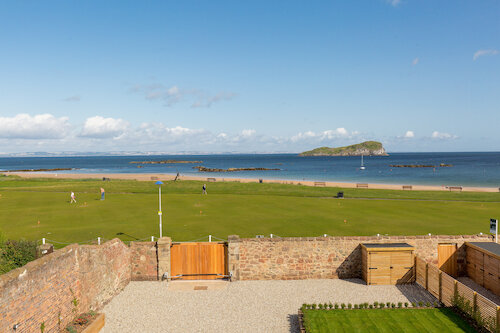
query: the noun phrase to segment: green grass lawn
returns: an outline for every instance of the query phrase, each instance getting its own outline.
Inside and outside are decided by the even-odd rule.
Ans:
[[[446,308],[434,308],[432,309],[380,309],[358,310],[304,310],[304,317],[306,329],[308,333],[355,332],[375,332],[380,333],[413,332],[417,333],[426,332],[446,333],[461,332],[476,332],[465,321],[450,309]]]
[[[488,220],[493,217],[500,217],[500,193],[472,193],[374,190],[366,189],[343,189],[346,199],[333,199],[339,188],[318,188],[294,185],[227,182],[207,183],[209,196],[201,196],[202,182],[194,181],[174,182],[165,182],[162,188],[162,197],[164,233],[177,241],[188,241],[210,234],[222,238],[234,233],[244,237],[253,237],[257,234],[287,236],[352,235],[374,235],[378,233],[393,235],[444,234],[471,234],[488,231]],[[158,235],[158,187],[152,182],[126,181],[114,180],[107,182],[97,180],[25,179],[14,177],[0,177],[0,229],[8,238],[36,240],[43,237],[68,243],[85,241],[100,236],[109,240],[120,233],[123,240],[140,239]],[[74,191],[77,196],[78,204],[69,204],[69,191]],[[102,185],[106,190],[106,201],[99,201],[99,189]]]

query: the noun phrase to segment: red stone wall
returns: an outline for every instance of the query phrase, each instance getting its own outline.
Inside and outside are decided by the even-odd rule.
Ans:
[[[376,243],[405,242],[416,247],[416,254],[428,262],[437,263],[437,247],[439,243],[457,243],[459,248],[458,257],[459,271],[463,270],[465,259],[465,253],[462,246],[465,241],[491,241],[491,237],[486,235],[440,236],[402,236],[360,237],[320,237],[308,238],[304,237],[284,238],[240,239],[236,236],[229,236],[228,252],[228,263],[235,279],[246,280],[274,280],[336,278],[361,278],[361,254],[360,243]]]
[[[158,269],[157,246],[156,242],[130,242],[131,264],[131,280],[136,281],[156,281],[158,278]]]
[[[45,332],[58,332],[66,326],[75,316],[75,312],[80,313],[93,309],[97,310],[127,285],[130,280],[130,256],[129,249],[118,238],[99,246],[80,246],[76,244],[68,246],[27,264],[6,274],[0,276],[0,332],[13,332],[13,326],[19,323],[19,327],[15,332],[40,332],[40,325],[45,322]],[[75,297],[80,303],[74,313],[72,301]]]

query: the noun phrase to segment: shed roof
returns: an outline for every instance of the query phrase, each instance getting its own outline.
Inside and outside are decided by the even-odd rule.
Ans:
[[[499,257],[500,257],[500,244],[492,242],[467,242],[467,245],[472,245],[472,246],[483,250]]]
[[[361,244],[367,248],[413,248],[413,246],[412,246],[407,243],[363,243]]]

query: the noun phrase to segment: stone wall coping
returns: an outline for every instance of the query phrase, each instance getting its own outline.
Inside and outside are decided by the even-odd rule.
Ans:
[[[346,240],[351,241],[370,241],[401,240],[408,240],[415,239],[415,240],[424,239],[484,239],[493,241],[491,236],[486,234],[481,235],[476,235],[421,235],[403,236],[405,235],[383,236],[329,236],[325,237],[321,236],[317,237],[277,237],[269,238],[271,237],[261,238],[240,238],[233,240],[230,235],[227,241],[248,242],[274,242],[293,241],[297,242],[302,241],[342,241]]]

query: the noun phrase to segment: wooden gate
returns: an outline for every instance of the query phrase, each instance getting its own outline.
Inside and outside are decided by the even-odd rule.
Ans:
[[[438,244],[438,265],[439,269],[453,277],[457,277],[457,261],[456,257],[457,245],[458,244],[455,243],[451,244]]]
[[[200,242],[196,243],[174,243],[171,248],[171,273],[172,279],[194,280],[205,279],[220,279],[227,274],[227,246],[225,243],[205,242]]]

